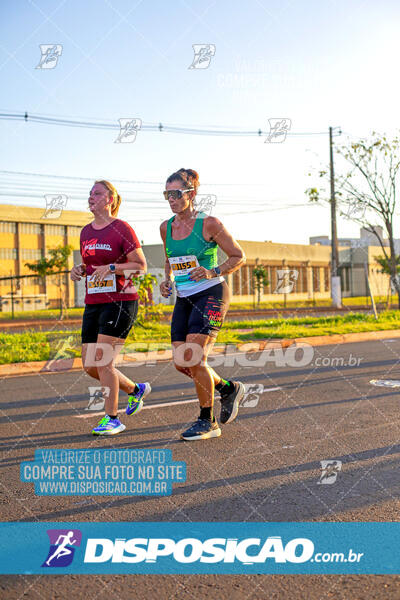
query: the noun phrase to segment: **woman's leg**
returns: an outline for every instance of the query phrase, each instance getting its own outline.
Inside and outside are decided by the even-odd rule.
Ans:
[[[96,368],[99,379],[102,387],[109,387],[109,393],[105,399],[105,411],[107,415],[116,417],[118,408],[119,382],[119,377],[120,373],[115,367],[115,361],[125,342],[125,339],[99,334],[97,342],[108,346],[109,352],[104,353],[104,347],[97,347],[94,358],[99,364]]]
[[[174,362],[174,365],[177,370],[190,378],[193,378],[190,368]],[[218,384],[221,380],[221,377],[217,374],[213,368],[208,365],[209,372],[212,377],[214,382],[214,386]],[[181,345],[187,343],[182,341],[183,342],[172,342],[173,352],[174,354],[177,348]],[[211,346],[210,351],[212,347],[212,344]]]
[[[189,334],[186,339],[186,342],[174,342],[173,347],[175,368],[193,379],[201,408],[212,407],[214,399],[215,379],[219,382],[220,378],[207,364],[207,357],[212,348],[214,343],[214,339],[207,335],[201,334]]]
[[[100,381],[100,377],[96,366],[89,365],[89,361],[87,360],[87,356],[90,344],[82,344],[82,361],[84,369],[88,375]],[[136,383],[131,380],[116,368],[114,367],[118,377],[119,384],[119,388],[129,394],[134,390]],[[96,345],[95,342],[89,352],[89,357],[93,358],[95,355],[95,347]],[[120,340],[122,344],[126,340]]]

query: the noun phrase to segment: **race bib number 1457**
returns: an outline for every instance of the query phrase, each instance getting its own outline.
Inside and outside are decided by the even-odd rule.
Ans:
[[[116,279],[115,274],[109,274],[111,275],[106,275],[103,281],[94,281],[93,279],[94,275],[88,276],[87,279],[87,289],[89,294],[97,293],[114,292],[116,291]]]

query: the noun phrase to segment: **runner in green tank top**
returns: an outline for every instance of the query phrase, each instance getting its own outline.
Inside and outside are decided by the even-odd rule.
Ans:
[[[160,287],[161,293],[165,298],[172,294],[172,274],[177,296],[171,323],[171,338],[175,366],[178,371],[193,379],[200,405],[200,414],[197,420],[181,434],[182,439],[189,441],[221,436],[221,430],[213,412],[215,388],[221,395],[220,421],[224,424],[231,422],[236,418],[240,401],[244,395],[244,383],[222,379],[207,363],[207,358],[212,348],[229,306],[229,290],[223,276],[237,270],[245,261],[244,252],[218,219],[195,210],[194,202],[199,184],[198,174],[190,169],[181,169],[167,179],[164,196],[175,216],[161,224],[160,231],[166,253],[165,278]],[[227,254],[227,260],[218,266],[217,257],[218,246]]]

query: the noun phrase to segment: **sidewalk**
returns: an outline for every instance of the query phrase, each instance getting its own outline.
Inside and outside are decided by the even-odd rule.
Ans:
[[[307,344],[314,346],[342,344],[396,338],[400,338],[400,330],[383,330],[379,331],[341,334],[277,340],[266,340],[250,341],[237,345],[237,352],[258,352],[270,348],[286,348],[294,344]],[[0,377],[9,377],[40,373],[47,374],[65,371],[79,371],[83,368],[81,358],[55,360],[55,362],[46,361],[15,363],[0,365]],[[163,361],[168,361],[172,359],[172,349],[155,351],[120,354],[115,365],[123,366],[124,362]],[[211,355],[219,355],[225,348],[215,348]]]

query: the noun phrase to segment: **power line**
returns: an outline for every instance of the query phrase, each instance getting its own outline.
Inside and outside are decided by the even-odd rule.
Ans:
[[[104,121],[100,121],[78,120],[70,118],[58,118],[37,114],[33,114],[26,112],[0,112],[0,119],[9,120],[17,120],[42,124],[64,126],[69,127],[88,128],[104,130],[119,131],[121,127],[116,123],[108,123]],[[141,123],[139,131],[157,131],[161,133],[165,132],[192,135],[228,136],[249,137],[258,137],[270,134],[270,131],[265,131],[261,128],[246,130],[222,129],[215,129],[192,127],[183,127],[165,124],[159,122],[158,124],[152,123]],[[326,136],[326,132],[293,132],[287,131],[286,136],[305,136],[322,135]]]
[[[36,177],[46,177],[50,178],[63,179],[87,181],[94,182],[94,177],[87,177],[71,176],[50,174],[36,173],[22,172],[18,171],[0,170],[0,174],[20,175]],[[158,185],[165,185],[165,181],[145,181],[121,179],[110,176],[110,180],[119,183],[124,183]],[[266,183],[252,183],[206,183],[201,185],[206,186],[244,186],[248,187],[252,185],[255,186],[264,186]]]

